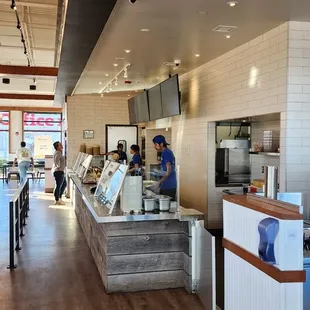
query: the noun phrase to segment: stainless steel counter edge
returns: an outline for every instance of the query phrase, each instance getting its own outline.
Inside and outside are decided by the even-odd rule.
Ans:
[[[132,215],[122,214],[121,208],[116,208],[112,215],[109,215],[105,207],[100,204],[90,192],[90,188],[95,185],[87,185],[83,184],[79,178],[72,172],[68,172],[68,175],[79,191],[84,202],[98,223],[126,222],[141,221],[152,221],[169,220],[190,221],[194,219],[200,220],[204,220],[204,214],[194,209],[188,209],[181,207],[179,212],[173,213],[166,212],[162,212],[158,214],[138,214]]]

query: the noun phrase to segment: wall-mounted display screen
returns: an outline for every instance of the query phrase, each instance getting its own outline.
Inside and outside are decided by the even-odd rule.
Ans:
[[[152,121],[163,118],[162,104],[161,93],[161,88],[160,84],[148,90],[149,111],[150,117],[150,121]]]
[[[180,101],[179,85],[178,80],[178,75],[176,75],[161,83],[161,96],[162,104],[163,118],[169,117],[181,114]]]
[[[150,121],[149,114],[148,101],[147,92],[145,91],[142,93],[141,93],[135,97],[134,98],[138,113],[138,123],[141,123]]]
[[[128,100],[129,117],[130,123],[131,124],[137,124],[138,122],[138,114],[137,107],[135,99],[135,97],[134,97]]]
[[[130,119],[130,124],[135,124],[142,123],[150,121],[154,121],[158,119],[179,115],[181,114],[180,97],[178,75],[176,75],[156,86],[128,100],[129,113]]]

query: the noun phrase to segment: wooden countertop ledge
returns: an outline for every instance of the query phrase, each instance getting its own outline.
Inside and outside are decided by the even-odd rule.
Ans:
[[[299,213],[299,207],[292,204],[257,196],[250,194],[246,195],[226,195],[222,198],[226,201],[260,212],[282,220],[303,220],[303,215]]]

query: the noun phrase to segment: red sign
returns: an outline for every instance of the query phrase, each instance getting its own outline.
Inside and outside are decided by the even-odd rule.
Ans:
[[[59,117],[55,119],[51,117],[52,115],[49,116],[48,114],[43,116],[43,115],[32,114],[24,113],[24,122],[27,122],[27,125],[30,126],[39,126],[44,127],[42,126],[47,126],[51,127],[55,125],[55,123],[58,123],[58,126],[61,126],[61,121],[62,121],[61,117]],[[48,117],[43,117],[46,116]]]
[[[54,115],[44,114],[34,114],[24,113],[24,119],[25,125],[30,126],[37,126],[42,127],[46,126],[50,127],[57,126],[61,126],[61,121],[62,121],[61,117],[58,117],[54,118]],[[0,114],[0,123],[5,126],[9,125],[9,112],[5,112]]]

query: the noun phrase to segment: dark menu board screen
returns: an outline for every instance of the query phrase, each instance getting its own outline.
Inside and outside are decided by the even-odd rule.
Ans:
[[[161,99],[161,89],[160,85],[158,85],[148,90],[149,109],[150,117],[150,121],[152,121],[163,118],[162,104]]]
[[[178,115],[181,113],[180,108],[179,86],[178,83],[178,75],[176,75],[161,83],[161,94],[163,115],[162,116],[163,118]]]
[[[150,120],[149,117],[148,101],[147,92],[145,91],[135,97],[134,98],[138,113],[138,123],[148,122]]]
[[[138,113],[136,104],[135,97],[128,100],[128,104],[129,114],[130,124],[137,124],[138,122]]]

